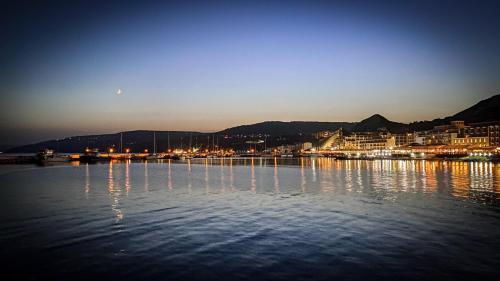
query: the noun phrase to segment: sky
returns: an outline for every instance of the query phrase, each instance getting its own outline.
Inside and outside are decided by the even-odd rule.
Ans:
[[[233,126],[270,120],[339,121],[358,121],[378,112],[393,121],[406,122],[446,117],[500,92],[500,4],[496,1],[180,1],[21,1],[8,2],[2,7],[0,23],[0,100],[0,144],[22,144],[75,135],[105,133],[139,129],[215,131]]]

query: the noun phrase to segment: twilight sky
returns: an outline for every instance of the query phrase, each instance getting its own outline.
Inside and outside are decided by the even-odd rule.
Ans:
[[[500,4],[496,1],[234,1],[180,1],[176,2],[126,1],[81,1],[13,1],[2,6],[0,17],[0,96],[0,144],[19,144],[79,134],[107,133],[138,129],[215,131],[236,125],[272,120],[358,121],[378,112],[394,121],[407,122],[448,116],[500,92]],[[116,95],[119,88],[124,93]]]

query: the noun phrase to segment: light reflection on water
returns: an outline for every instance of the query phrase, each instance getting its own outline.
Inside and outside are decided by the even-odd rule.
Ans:
[[[247,158],[243,159],[193,159],[182,161],[115,162],[92,165],[28,168],[0,174],[3,185],[0,191],[0,247],[2,255],[19,271],[28,268],[27,273],[42,279],[90,279],[111,271],[114,278],[158,280],[248,280],[261,279],[276,280],[345,279],[347,275],[352,280],[422,279],[430,276],[442,279],[464,279],[475,280],[498,275],[500,255],[496,248],[500,241],[500,165],[487,162],[471,162],[364,160],[335,160],[327,158]]]
[[[337,189],[344,189],[348,192],[367,193],[375,193],[379,199],[395,200],[399,192],[422,193],[433,193],[440,192],[454,197],[495,204],[500,202],[500,166],[493,163],[487,162],[470,162],[402,161],[380,160],[373,161],[359,160],[338,161],[329,158],[271,159],[261,158],[251,159],[195,159],[184,162],[162,161],[133,163],[129,160],[124,162],[110,162],[108,166],[108,189],[112,202],[112,209],[116,215],[116,222],[122,220],[124,215],[119,205],[122,194],[122,190],[114,174],[115,168],[124,169],[125,177],[124,187],[127,195],[132,188],[130,174],[131,166],[143,166],[144,172],[144,191],[149,192],[149,178],[148,165],[155,165],[166,166],[166,185],[169,190],[186,188],[190,195],[193,191],[193,182],[199,174],[193,173],[193,167],[203,166],[203,183],[205,194],[227,192],[226,185],[229,181],[230,191],[235,192],[233,166],[249,167],[249,192],[258,193],[257,181],[260,176],[256,169],[272,166],[272,192],[281,193],[280,180],[280,168],[299,166],[297,185],[298,190],[289,192],[296,192],[307,193],[308,189],[312,192],[333,192]],[[187,185],[174,183],[172,172],[172,166],[176,166],[178,174],[185,168]],[[85,181],[84,190],[87,198],[91,191],[89,165],[85,166]],[[237,181],[245,183],[244,177],[239,173]],[[271,189],[262,188],[258,191],[271,192]],[[237,190],[246,190],[243,183]],[[212,170],[213,166],[219,166],[218,172]],[[215,179],[215,173],[219,173],[217,182]]]
[[[206,192],[210,193],[211,184],[217,183],[221,190],[216,192],[226,191],[227,180],[232,191],[234,183],[233,165],[248,167],[250,192],[258,192],[258,182],[262,182],[259,169],[271,166],[273,170],[272,185],[276,193],[280,193],[280,168],[299,166],[299,177],[297,187],[300,187],[300,192],[307,192],[307,185],[319,186],[321,191],[326,192],[333,191],[337,188],[343,188],[347,191],[363,192],[369,190],[384,192],[412,192],[435,193],[439,191],[446,192],[453,196],[477,200],[494,201],[498,199],[500,180],[500,168],[498,164],[487,162],[462,162],[428,161],[423,160],[409,161],[375,160],[376,161],[356,160],[340,161],[329,158],[301,158],[297,159],[263,158],[247,158],[242,159],[194,159],[185,161],[187,171],[188,189],[192,188],[193,167],[204,164],[204,184]],[[170,161],[157,162],[161,165],[167,165],[169,190],[173,188],[171,165],[182,165],[182,163]],[[218,183],[209,177],[216,173],[209,168],[214,166],[219,166]],[[147,186],[147,162],[145,162],[145,182]],[[246,181],[239,174],[239,181]]]

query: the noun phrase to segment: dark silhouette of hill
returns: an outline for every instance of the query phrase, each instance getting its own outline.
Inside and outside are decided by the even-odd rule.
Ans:
[[[478,122],[496,121],[500,120],[500,94],[491,97],[487,99],[481,101],[471,107],[459,112],[454,115],[443,118],[435,119],[431,121],[421,121],[413,122],[409,124],[409,129],[412,131],[416,131],[429,130],[436,126],[442,125],[449,124],[450,121],[459,120],[463,120],[467,124]]]
[[[10,153],[36,152],[46,148],[53,149],[59,152],[82,152],[88,147],[93,148],[97,148],[101,151],[106,152],[109,148],[113,147],[116,153],[120,151],[120,132],[114,134],[92,135],[70,137],[58,140],[53,140],[15,147],[5,152]],[[176,147],[185,147],[189,146],[190,140],[193,146],[198,142],[202,142],[206,143],[207,139],[203,133],[196,132],[166,131],[155,131],[156,137],[157,151],[167,151],[169,141],[171,148]],[[153,131],[139,130],[137,131],[131,131],[123,132],[123,149],[129,148],[135,152],[141,152],[147,149],[152,152],[154,140]]]
[[[351,131],[356,132],[363,132],[376,131],[380,129],[386,129],[393,133],[399,133],[404,132],[408,130],[408,125],[406,124],[391,121],[379,114],[375,114],[370,117],[365,119],[358,123],[353,127]]]
[[[303,121],[293,121],[289,122],[275,121],[268,121],[249,125],[243,125],[226,129],[220,132],[220,134],[235,135],[251,135],[264,134],[272,136],[294,135],[301,134],[310,134],[325,130],[336,130],[342,127],[343,129],[350,130],[356,123],[344,122],[325,122]]]

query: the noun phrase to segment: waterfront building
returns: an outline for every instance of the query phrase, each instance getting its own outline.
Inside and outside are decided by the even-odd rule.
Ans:
[[[313,144],[310,142],[306,142],[302,144],[302,150],[311,150],[313,148]]]
[[[467,138],[487,138],[487,146],[500,146],[500,121],[495,121],[491,122],[471,123],[468,127],[464,128],[462,137]],[[483,139],[480,143],[486,143]]]
[[[276,152],[281,153],[292,153],[297,150],[297,146],[295,145],[281,145],[276,148]]]
[[[441,132],[437,131],[439,132],[433,132],[429,138],[427,138],[426,144],[429,145],[449,145],[453,143],[455,138],[457,138],[458,132],[453,132],[447,131]]]
[[[407,146],[415,142],[415,138],[414,134],[410,133],[403,133],[399,134],[392,134],[392,135],[395,139],[395,147]]]
[[[425,141],[425,145],[449,145],[455,143],[454,139],[457,138],[460,133],[466,127],[464,121],[457,120],[459,121],[452,121],[447,125],[434,126],[434,128],[430,131],[425,132],[424,135],[426,136]]]
[[[474,137],[468,136],[464,137],[459,137],[454,139],[453,142],[454,145],[461,145],[465,146],[472,145],[477,147],[481,147],[490,146],[489,138],[486,136],[479,136],[481,137],[476,136]]]
[[[396,141],[395,137],[387,133],[381,132],[364,132],[360,133],[355,133],[345,137],[342,149],[372,150],[378,150],[391,149],[396,146]]]
[[[328,134],[328,136],[322,139],[319,143],[319,148],[322,149],[330,149],[328,150],[338,149],[341,145],[344,139],[343,135],[343,131],[341,127],[340,129],[337,130]]]
[[[414,138],[413,143],[420,145],[425,145],[426,141],[426,137],[425,135],[421,135],[418,133],[416,134],[415,134]]]

